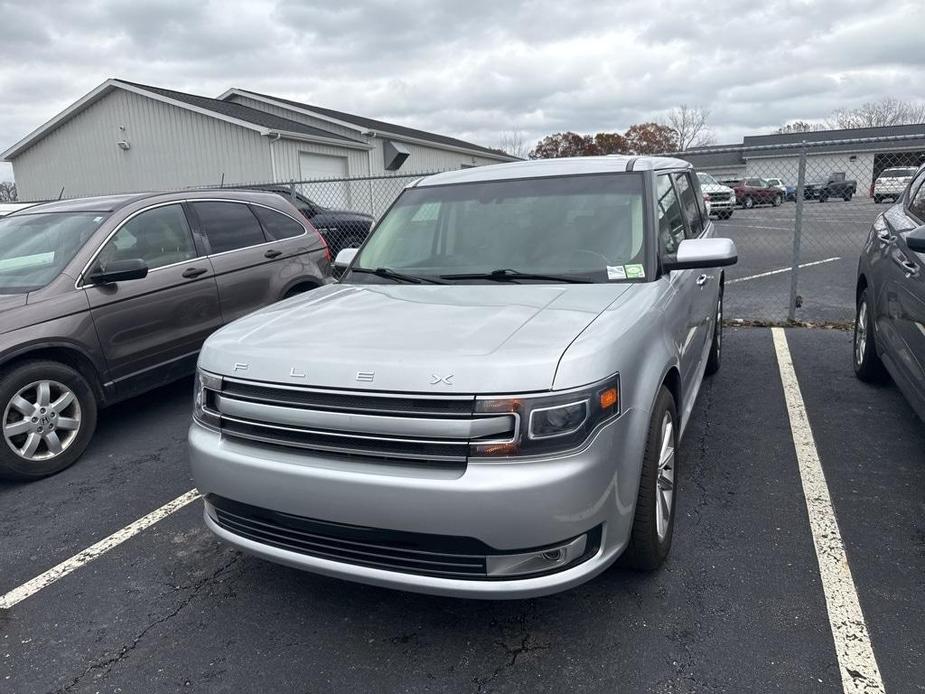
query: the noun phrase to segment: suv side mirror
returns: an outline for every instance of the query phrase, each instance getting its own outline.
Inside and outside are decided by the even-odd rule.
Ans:
[[[734,243],[731,239],[723,238],[707,238],[705,239],[685,239],[680,243],[674,256],[663,260],[663,268],[667,271],[675,270],[709,268],[728,266],[737,263],[737,251]]]
[[[904,236],[908,248],[913,251],[919,253],[925,253],[925,225],[922,225]]]
[[[340,270],[344,270],[353,260],[358,250],[355,248],[344,248],[339,251],[335,259],[334,264],[335,269]]]
[[[144,260],[138,258],[113,261],[108,266],[105,271],[98,269],[92,272],[87,278],[90,283],[97,284],[108,284],[125,281],[141,279],[145,278],[148,273],[148,266]]]

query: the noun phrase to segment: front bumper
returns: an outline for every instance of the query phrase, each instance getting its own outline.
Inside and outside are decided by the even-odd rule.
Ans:
[[[526,548],[548,547],[599,529],[600,539],[593,553],[554,572],[520,578],[450,578],[368,566],[313,555],[246,537],[216,523],[216,508],[207,501],[204,521],[216,535],[245,551],[271,561],[331,576],[386,587],[448,596],[496,599],[534,597],[571,588],[602,572],[624,551],[631,530],[648,415],[632,408],[597,432],[585,449],[559,457],[512,462],[470,460],[463,472],[323,458],[313,453],[266,447],[228,438],[194,423],[190,430],[190,453],[194,478],[201,493],[284,514],[333,523],[399,532],[472,538],[500,552],[518,553]]]

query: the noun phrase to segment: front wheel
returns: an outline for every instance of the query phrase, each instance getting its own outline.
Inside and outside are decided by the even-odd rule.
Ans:
[[[873,317],[868,299],[869,293],[866,287],[858,297],[856,311],[856,318],[854,330],[854,338],[853,363],[856,376],[861,380],[867,382],[876,382],[883,378],[885,371],[882,363],[877,353],[873,325]]]
[[[846,192],[843,197],[844,201],[848,202],[849,201],[852,199],[852,193],[850,192]]]
[[[829,197],[825,194],[820,193],[818,199],[819,203],[825,203]]]
[[[674,398],[666,387],[662,385],[651,414],[646,447],[641,471],[639,489],[630,541],[622,559],[624,564],[636,569],[649,571],[657,569],[664,561],[670,550],[672,539],[676,505],[675,485],[677,477],[678,420]]]
[[[750,197],[746,197],[743,201],[743,207],[746,209],[751,209],[755,206],[754,200]]]
[[[97,412],[96,400],[90,385],[78,371],[64,364],[50,361],[33,361],[21,364],[2,376],[0,388],[0,406],[2,433],[0,444],[0,476],[10,479],[34,480],[56,473],[72,465],[85,450],[94,432]]]
[[[782,196],[779,194],[772,199],[772,206],[777,207],[781,205],[782,203]]]

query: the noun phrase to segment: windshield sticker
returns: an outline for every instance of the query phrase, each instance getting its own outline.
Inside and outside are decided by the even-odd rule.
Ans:
[[[607,272],[608,280],[619,280],[626,279],[627,275],[625,270],[623,266],[606,266]]]
[[[645,275],[644,266],[640,264],[630,264],[624,266],[626,277],[632,279],[644,279]]]

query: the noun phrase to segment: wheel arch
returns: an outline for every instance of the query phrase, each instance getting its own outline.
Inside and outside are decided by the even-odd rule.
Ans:
[[[31,361],[45,360],[58,362],[66,365],[78,371],[89,383],[98,401],[102,404],[106,399],[106,394],[101,373],[90,357],[77,347],[64,343],[41,343],[25,346],[21,349],[0,358],[0,371],[14,368],[20,364]]]

